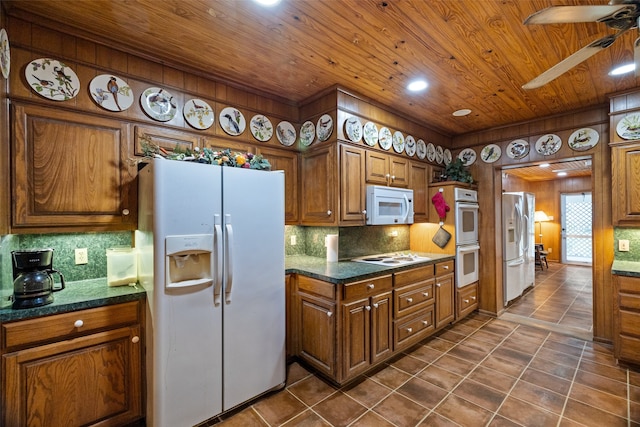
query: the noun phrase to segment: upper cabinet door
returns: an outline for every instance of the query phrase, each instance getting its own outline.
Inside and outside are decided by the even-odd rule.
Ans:
[[[623,226],[640,225],[640,187],[638,183],[640,180],[640,144],[637,143],[628,145],[621,145],[612,147],[612,187],[617,193],[612,199],[612,211],[614,224]]]
[[[337,210],[338,206],[336,195],[338,190],[337,175],[336,145],[319,148],[303,153],[301,157],[301,167],[302,173],[301,180],[302,186],[301,191],[302,195],[301,202],[301,221],[303,225],[316,225],[320,226],[337,225],[339,216]]]
[[[12,161],[12,232],[128,230],[137,228],[137,190],[134,179],[138,170],[133,159],[128,124],[119,121],[38,106],[15,105],[13,110]]]

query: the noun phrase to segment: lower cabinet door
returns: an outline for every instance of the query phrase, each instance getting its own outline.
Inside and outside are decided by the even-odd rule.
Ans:
[[[122,426],[142,417],[141,354],[140,328],[136,326],[122,328],[64,341],[9,353],[2,356],[3,378],[3,427],[41,426],[60,427],[100,424],[100,426]]]
[[[371,326],[371,363],[374,364],[381,360],[389,357],[392,350],[393,329],[392,322],[393,311],[392,304],[392,293],[388,292],[371,298]]]
[[[343,353],[344,377],[346,378],[355,375],[367,369],[370,365],[370,348],[371,312],[372,308],[368,298],[350,303],[343,304],[342,309]]]
[[[299,293],[300,304],[299,309],[299,313],[300,323],[298,328],[299,338],[300,357],[318,369],[331,377],[335,377],[336,355],[335,345],[336,335],[335,303],[308,295]]]

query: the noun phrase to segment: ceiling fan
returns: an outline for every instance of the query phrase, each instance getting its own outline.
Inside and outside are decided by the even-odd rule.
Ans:
[[[640,0],[611,0],[608,5],[553,6],[546,8],[531,15],[524,21],[524,25],[535,24],[555,24],[589,22],[601,22],[618,31],[614,34],[603,37],[582,48],[522,86],[523,89],[533,89],[543,86],[597,53],[611,45],[616,39],[629,30],[638,27],[638,20],[640,16]],[[640,37],[634,42],[634,61],[636,66],[635,70],[636,76],[640,76]]]

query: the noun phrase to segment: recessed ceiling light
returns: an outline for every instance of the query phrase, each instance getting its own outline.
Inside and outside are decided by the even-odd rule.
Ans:
[[[567,172],[561,171],[563,172],[558,172],[557,175],[560,176],[566,176],[567,174]]]
[[[407,85],[407,89],[414,92],[423,90],[427,88],[428,87],[428,83],[424,80],[416,80],[411,82]]]
[[[273,6],[279,3],[281,1],[279,0],[253,0],[257,3],[264,6]]]
[[[470,109],[461,109],[456,111],[455,111],[451,114],[454,116],[459,117],[468,115],[472,112],[471,111]]]
[[[543,163],[539,165],[539,167],[544,168],[546,168],[550,166],[550,164],[548,163]]]
[[[629,63],[631,64],[626,64],[618,67],[607,73],[611,76],[615,76],[625,74],[631,72],[635,70],[635,63]]]

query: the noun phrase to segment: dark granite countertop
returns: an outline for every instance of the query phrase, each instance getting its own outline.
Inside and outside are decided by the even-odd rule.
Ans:
[[[430,258],[430,260],[419,263],[397,267],[390,267],[359,262],[344,261],[336,262],[327,262],[325,258],[302,255],[288,256],[285,260],[285,274],[296,273],[314,278],[336,284],[343,284],[375,277],[431,264],[442,261],[454,259],[454,255],[423,253],[418,253],[418,255]]]
[[[146,298],[146,293],[141,285],[129,286],[108,287],[106,278],[101,278],[67,283],[65,289],[54,293],[54,302],[44,306],[25,309],[13,309],[9,306],[0,308],[0,322],[12,321],[61,313],[131,301]]]
[[[620,261],[614,260],[612,267],[612,274],[634,277],[640,277],[640,262],[628,261]]]

